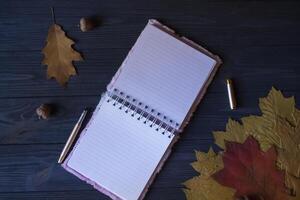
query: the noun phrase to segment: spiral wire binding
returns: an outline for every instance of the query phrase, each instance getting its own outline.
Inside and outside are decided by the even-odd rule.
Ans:
[[[168,118],[167,116],[163,115],[159,112],[158,112],[134,98],[115,88],[113,91],[108,91],[106,96],[110,97],[105,101],[108,103],[112,103],[112,105],[116,107],[120,110],[123,110],[131,116],[140,121],[152,128],[155,128],[156,131],[161,133],[162,135],[166,135],[170,138],[178,133],[177,129],[179,128],[179,124]]]

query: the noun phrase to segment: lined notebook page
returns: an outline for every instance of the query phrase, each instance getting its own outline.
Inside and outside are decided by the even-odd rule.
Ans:
[[[159,133],[150,127],[124,111],[119,109],[119,106],[113,106],[111,102],[104,101],[94,119],[88,127],[86,132],[80,140],[73,152],[68,161],[67,166],[73,169],[87,178],[95,182],[102,187],[123,199],[132,200],[139,197],[162,157],[173,139]],[[110,98],[106,96],[102,98]]]
[[[170,118],[181,124],[198,94],[208,78],[216,63],[216,61],[199,51],[189,46],[183,42],[156,27],[152,24],[148,23],[135,44],[122,66],[120,74],[112,86],[125,92],[156,109]]]

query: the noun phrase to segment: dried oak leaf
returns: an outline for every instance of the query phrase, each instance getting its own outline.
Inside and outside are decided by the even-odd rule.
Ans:
[[[284,182],[284,172],[277,169],[276,166],[277,155],[274,147],[272,147],[266,152],[261,151],[258,142],[250,135],[243,144],[232,142],[226,142],[226,150],[222,156],[224,165],[224,168],[214,174],[213,178],[222,185],[236,189],[235,197],[238,198],[248,196],[252,199],[277,200],[284,200],[288,199]]]
[[[74,42],[66,36],[61,26],[57,25],[58,24],[53,24],[49,29],[47,39],[47,43],[45,47],[44,47],[42,51],[44,55],[44,60],[43,58],[42,64],[47,65],[47,77],[56,79],[60,85],[65,86],[68,81],[70,75],[76,75],[76,71],[73,65],[72,61],[79,61],[83,59],[79,53],[72,48]]]
[[[187,189],[183,189],[187,199],[190,200],[232,200],[235,192],[235,190],[221,185],[212,178],[211,175],[223,168],[223,162],[220,154],[215,153],[211,147],[207,153],[196,151],[196,155],[197,161],[191,164],[196,171],[200,173],[200,175],[193,178],[183,183],[186,188]]]

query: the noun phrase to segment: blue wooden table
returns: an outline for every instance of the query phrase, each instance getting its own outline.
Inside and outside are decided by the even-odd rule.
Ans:
[[[40,1],[26,0],[0,0],[0,198],[13,200],[24,199],[37,200],[41,199],[54,200],[63,199],[82,200],[103,200],[109,198],[97,192],[93,188],[62,169],[56,162],[60,152],[74,124],[85,107],[95,107],[107,85],[149,19],[155,18],[186,36],[206,47],[213,52],[220,55],[224,62],[189,125],[184,132],[180,141],[176,144],[172,155],[155,181],[146,197],[147,200],[168,200],[185,199],[181,183],[197,174],[188,163],[195,160],[194,149],[205,151],[213,144],[212,130],[223,130],[229,117],[236,119],[249,114],[259,114],[258,98],[266,95],[272,85],[284,91],[284,95],[295,95],[299,106],[300,98],[300,2],[295,1],[257,2],[230,2],[226,0],[214,1],[189,0],[185,1],[163,0],[142,1],[102,0],[69,1],[53,0]],[[79,75],[71,78],[68,86],[65,90],[53,80],[46,80],[46,67],[41,65],[42,55],[40,50],[44,47],[48,28],[52,21],[50,9],[54,5],[57,23],[62,25],[68,36],[76,41],[75,48],[84,55],[85,61],[75,63]],[[226,77],[234,77],[239,107],[235,112],[229,109],[225,84]],[[84,33],[80,31],[77,25],[81,17],[92,15],[101,16],[101,26],[93,31]],[[56,106],[55,114],[48,120],[38,120],[34,110],[42,103],[50,103]]]

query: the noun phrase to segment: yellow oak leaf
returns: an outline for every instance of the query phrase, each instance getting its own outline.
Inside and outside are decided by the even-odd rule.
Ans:
[[[57,25],[58,24],[53,24],[49,29],[47,39],[47,43],[45,47],[44,47],[42,51],[44,55],[44,60],[43,58],[42,64],[47,65],[47,78],[55,78],[60,85],[65,86],[68,80],[71,75],[76,75],[76,71],[73,65],[72,61],[79,61],[83,59],[79,53],[72,48],[74,42],[66,36],[61,26]]]
[[[223,164],[221,155],[220,154],[216,154],[212,148],[210,148],[208,152],[209,153],[199,152],[201,151],[196,151],[196,155],[197,161],[191,163],[192,167],[198,172],[199,172],[201,176],[206,176],[206,177],[210,176],[216,172],[223,168]]]
[[[235,190],[231,188],[224,186],[221,185],[212,178],[211,177],[207,177],[197,176],[185,182],[184,184],[187,189],[183,189],[186,196],[187,200],[233,200],[234,198]]]

